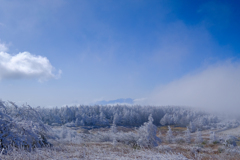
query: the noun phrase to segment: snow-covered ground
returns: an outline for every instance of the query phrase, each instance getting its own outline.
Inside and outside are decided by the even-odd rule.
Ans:
[[[240,137],[240,126],[238,127],[229,129],[222,131],[219,132],[219,134],[224,135],[232,135],[238,137]]]
[[[195,159],[199,160],[204,159],[217,159],[222,160],[235,159],[239,159],[240,153],[240,148],[217,147],[217,145],[210,147],[203,146],[199,145],[189,144],[162,144],[155,148],[142,149],[140,148],[133,148],[127,145],[120,143],[114,145],[110,142],[88,142],[79,144],[75,144],[63,142],[61,143],[57,142],[53,142],[54,147],[49,148],[49,147],[42,148],[38,148],[31,152],[24,150],[15,148],[14,150],[6,154],[0,155],[0,158],[4,160],[61,160],[110,160],[167,160],[180,160]]]
[[[114,148],[111,143],[107,142],[108,143],[86,143],[77,145],[75,144],[59,144],[55,147],[51,148],[45,148],[37,149],[31,153],[24,150],[15,150],[6,155],[0,155],[1,159],[10,160],[16,159],[21,160],[67,160],[65,159],[74,160],[84,159],[87,160],[128,160],[135,159],[144,160],[148,159],[155,160],[163,159],[161,160],[187,160],[188,158],[179,153],[174,153],[170,152],[162,153],[155,149],[154,150],[148,149],[139,149],[137,150],[130,147],[122,144],[117,144]]]
[[[20,107],[11,102],[6,102],[0,101],[0,150],[0,159],[38,160],[47,159],[51,160],[70,159],[74,160],[81,159],[175,159],[240,159],[240,149],[237,145],[240,131],[240,122],[237,120],[226,119],[206,113],[178,107],[152,107],[146,108],[139,106],[119,106],[115,107],[107,106],[91,106],[67,107],[51,109],[35,109],[29,106],[24,106]]]

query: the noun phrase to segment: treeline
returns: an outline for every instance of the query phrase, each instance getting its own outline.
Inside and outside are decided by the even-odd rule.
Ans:
[[[240,122],[235,120],[231,121],[227,121],[215,115],[210,114],[205,112],[199,111],[189,108],[179,107],[173,106],[159,107],[155,106],[123,105],[116,105],[112,106],[108,105],[104,106],[98,105],[91,106],[83,105],[78,106],[69,106],[50,108],[43,108],[39,107],[36,109],[42,118],[42,121],[47,124],[52,125],[80,126],[110,126],[115,120],[115,124],[121,126],[138,127],[148,121],[148,116],[151,114],[154,120],[153,124],[157,126],[166,125],[176,125],[185,127],[188,126],[192,133],[198,129],[202,130],[214,128],[220,129],[227,128],[231,128],[239,126]]]
[[[238,120],[227,120],[223,118],[216,115],[210,114],[206,112],[196,110],[192,108],[188,108],[173,106],[167,106],[163,107],[155,106],[126,105],[104,105],[106,106],[98,105],[90,106],[86,105],[72,106],[68,106],[49,108],[45,108],[41,107],[33,108],[29,105],[25,105],[19,106],[12,102],[0,101],[0,106],[1,112],[19,121],[30,121],[34,122],[47,124],[51,126],[60,126],[65,125],[70,127],[79,126],[110,126],[114,123],[118,126],[139,127],[149,120],[147,119],[151,113],[153,120],[154,118],[153,124],[157,126],[168,125],[175,125],[184,127],[188,126],[191,132],[198,130],[212,129],[222,129],[233,128],[239,126],[240,124]]]

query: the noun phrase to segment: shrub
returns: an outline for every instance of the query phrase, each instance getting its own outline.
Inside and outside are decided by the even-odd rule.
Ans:
[[[159,145],[157,144],[161,142],[160,138],[156,136],[157,132],[157,128],[153,123],[153,119],[151,113],[148,118],[148,122],[145,122],[143,126],[140,127],[137,132],[138,132],[139,138],[137,142],[139,146],[144,147],[154,147]]]

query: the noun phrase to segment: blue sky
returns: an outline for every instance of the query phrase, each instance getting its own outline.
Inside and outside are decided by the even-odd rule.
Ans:
[[[67,104],[91,104],[97,101],[106,100],[106,101],[123,98],[132,98],[139,104],[200,106],[226,104],[234,101],[234,107],[240,105],[238,100],[225,97],[238,93],[238,89],[234,90],[230,88],[238,88],[239,84],[240,32],[240,14],[238,1],[222,0],[171,1],[123,0],[119,1],[107,0],[103,1],[91,0],[81,0],[77,1],[71,0],[38,0],[34,1],[26,0],[0,0],[0,98],[21,103],[28,103],[34,106],[53,106]],[[227,94],[216,96],[216,88]],[[204,97],[205,93],[211,98],[203,104],[199,103],[208,98]],[[195,99],[200,99],[190,103],[188,99],[190,95]],[[220,83],[215,88],[207,85],[214,86],[216,81]],[[224,99],[218,103],[213,103],[217,99]],[[201,88],[210,88],[210,91],[205,89]],[[170,95],[166,98],[162,95]],[[218,77],[222,77],[221,82]],[[199,88],[195,87],[201,84]]]

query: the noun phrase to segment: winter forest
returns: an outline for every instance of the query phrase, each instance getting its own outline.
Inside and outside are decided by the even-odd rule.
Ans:
[[[240,155],[239,139],[240,127],[239,129],[240,121],[236,118],[225,115],[215,115],[202,111],[191,108],[187,108],[174,106],[166,106],[162,107],[158,106],[120,105],[97,105],[89,106],[85,105],[73,106],[67,106],[51,108],[44,108],[40,107],[34,108],[27,104],[19,106],[13,102],[0,100],[0,124],[1,122],[0,135],[1,159],[63,159],[148,159],[171,159],[175,160],[196,159],[237,159]]]

